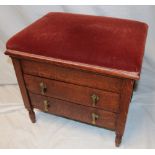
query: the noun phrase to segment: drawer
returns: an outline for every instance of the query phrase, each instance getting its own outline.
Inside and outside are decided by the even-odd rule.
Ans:
[[[27,89],[31,92],[33,93],[47,96],[60,99],[67,101],[76,103],[84,105],[103,109],[108,111],[117,112],[119,111],[119,94],[115,93],[108,92],[100,90],[82,86],[77,85],[63,82],[59,81],[42,78],[25,74],[24,77]]]
[[[116,113],[109,112],[102,110],[85,106],[61,100],[43,96],[34,94],[33,93],[29,93],[30,99],[31,99],[31,103],[33,107],[41,110],[42,111],[50,113],[61,116],[75,120],[76,120],[90,124],[106,128],[113,130],[115,130]]]
[[[31,61],[26,60],[22,60],[21,62],[22,68],[24,73],[27,74],[43,77],[57,80],[75,84],[80,85],[106,90],[119,93],[121,89],[122,81],[122,79],[113,77],[107,76],[102,75],[76,69],[67,68],[59,66],[53,65],[46,63]]]

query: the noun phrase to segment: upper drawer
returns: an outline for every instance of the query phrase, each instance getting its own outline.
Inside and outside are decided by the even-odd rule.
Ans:
[[[41,94],[47,96],[56,98],[72,102],[88,106],[91,106],[101,108],[110,111],[114,112],[118,112],[119,108],[119,94],[115,93],[108,92],[100,90],[87,87],[85,87],[73,84],[63,82],[41,78],[25,74],[24,77],[27,89],[32,92],[37,94]]]
[[[75,84],[91,87],[95,87],[94,88],[106,90],[119,93],[121,88],[122,79],[112,77],[108,76],[104,76],[102,75],[76,69],[67,68],[49,64],[47,63],[36,62],[34,61],[22,60],[21,63],[22,64],[23,72],[27,74],[34,75],[47,78],[58,80]]]

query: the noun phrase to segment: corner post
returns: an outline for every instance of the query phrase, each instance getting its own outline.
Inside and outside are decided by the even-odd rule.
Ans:
[[[22,96],[24,103],[25,108],[28,110],[30,119],[31,119],[32,123],[35,123],[36,119],[35,118],[35,114],[33,110],[33,108],[31,104],[27,90],[25,84],[24,80],[23,75],[21,64],[19,59],[12,57],[11,56],[14,67],[17,79],[19,86]]]
[[[124,79],[123,82],[121,90],[120,103],[120,113],[118,115],[116,123],[116,132],[115,145],[118,147],[120,144],[122,140],[122,138],[124,131],[127,117],[129,105],[131,100],[133,90],[134,80],[128,79]]]

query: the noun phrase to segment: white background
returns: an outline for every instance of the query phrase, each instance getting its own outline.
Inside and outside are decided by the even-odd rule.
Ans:
[[[48,12],[52,11],[56,11],[78,13],[98,15],[108,16],[138,20],[145,22],[149,25],[149,29],[142,71],[141,78],[138,84],[138,88],[134,94],[131,105],[125,133],[121,148],[155,148],[155,105],[155,52],[155,6],[0,6],[0,80],[0,124],[4,124],[0,128],[0,139],[0,148],[114,148],[114,133],[106,130],[93,127],[80,123],[37,112],[37,117],[38,119],[36,124],[31,124],[24,109],[21,97],[18,89],[16,80],[11,62],[3,53],[5,50],[5,43],[11,36]]]

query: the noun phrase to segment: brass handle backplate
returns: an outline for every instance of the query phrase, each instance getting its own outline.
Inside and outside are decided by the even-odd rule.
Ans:
[[[99,96],[98,96],[95,94],[94,93],[91,97],[92,99],[92,105],[94,108],[99,100]]]
[[[94,113],[92,113],[92,124],[95,125],[96,123],[96,121],[99,117],[100,116]]]
[[[43,101],[44,105],[44,111],[48,112],[49,104],[47,100],[45,100]]]
[[[40,84],[40,86],[41,94],[44,95],[47,89],[46,84],[45,85],[42,81]]]

